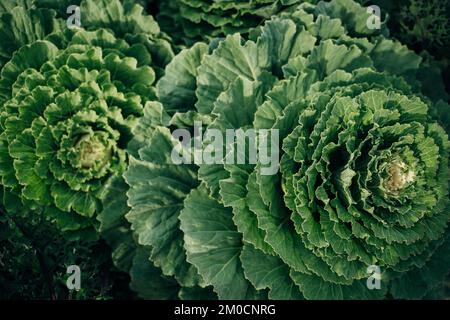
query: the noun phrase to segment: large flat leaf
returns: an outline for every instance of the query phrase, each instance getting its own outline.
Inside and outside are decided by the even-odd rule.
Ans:
[[[233,223],[231,211],[219,205],[217,201],[209,196],[205,186],[201,186],[197,189],[193,190],[184,202],[185,207],[180,215],[181,229],[184,234],[184,238],[188,261],[196,266],[206,283],[213,286],[220,299],[245,299],[253,294],[254,290],[249,282],[245,278],[239,257],[242,249],[242,240]]]

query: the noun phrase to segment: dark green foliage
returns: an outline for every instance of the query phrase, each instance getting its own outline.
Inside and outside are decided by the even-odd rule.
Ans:
[[[128,288],[128,276],[114,268],[111,260],[110,249],[102,242],[95,243],[80,241],[70,241],[53,226],[40,217],[33,220],[7,216],[1,208],[0,219],[0,299],[41,299],[45,300],[66,299],[97,299],[130,298],[134,295]],[[66,285],[67,276],[71,275],[66,273],[67,267],[75,264],[81,268],[81,291],[69,290]]]

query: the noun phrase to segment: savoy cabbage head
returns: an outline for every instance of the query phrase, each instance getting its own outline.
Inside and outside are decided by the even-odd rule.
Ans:
[[[0,20],[3,25],[7,24],[8,28],[2,28],[0,50],[3,61],[0,78],[0,176],[3,189],[3,203],[9,214],[42,214],[68,234],[75,233],[77,237],[96,237],[92,227],[97,225],[96,214],[102,207],[100,196],[108,179],[123,172],[127,165],[126,147],[132,136],[130,132],[143,112],[145,105],[156,99],[154,82],[162,74],[164,66],[172,57],[171,47],[167,39],[151,16],[144,15],[142,6],[128,4],[124,5],[118,0],[102,1],[85,0],[80,2],[82,28],[69,29],[64,19],[56,18],[67,14],[38,6],[32,1],[18,1],[16,6],[1,13]]]
[[[109,197],[127,192],[127,200],[110,205],[122,213],[112,217],[102,213],[103,223],[112,233],[121,231],[128,222],[132,226],[125,236],[139,244],[139,252],[146,252],[148,267],[133,268],[133,263],[125,258],[135,277],[158,267],[166,281],[162,287],[185,298],[188,292],[202,294],[210,288],[222,299],[268,298],[275,299],[349,299],[422,298],[442,283],[450,268],[450,234],[447,227],[450,217],[448,194],[449,178],[448,155],[450,144],[444,127],[449,125],[435,118],[443,110],[448,110],[441,84],[435,80],[433,96],[427,78],[432,72],[419,56],[397,42],[387,39],[385,25],[379,30],[368,30],[366,9],[350,0],[303,4],[275,17],[250,32],[248,42],[237,33],[209,46],[199,43],[175,56],[157,86],[163,109],[143,120],[138,130],[148,135],[137,143],[124,178],[108,189]],[[181,151],[184,147],[171,134],[170,129],[185,128],[192,130],[194,120],[225,133],[227,129],[277,129],[280,135],[279,146],[280,168],[276,175],[261,175],[261,164],[175,165],[170,155],[176,146]],[[367,287],[368,269],[371,265],[381,269],[381,289],[372,291]],[[123,246],[116,253],[117,260],[128,256]]]

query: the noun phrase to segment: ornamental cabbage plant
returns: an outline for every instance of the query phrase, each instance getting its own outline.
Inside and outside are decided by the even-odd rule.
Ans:
[[[153,121],[143,122],[141,129],[149,135],[137,144],[123,181],[108,190],[110,195],[128,193],[115,223],[131,223],[129,235],[146,254],[148,266],[133,270],[135,278],[149,270],[159,269],[167,281],[161,287],[179,292],[178,296],[211,288],[220,299],[344,299],[423,298],[443,282],[450,269],[449,197],[448,136],[444,128],[448,123],[436,116],[448,108],[439,81],[434,83],[434,96],[425,75],[432,73],[417,55],[399,43],[388,39],[384,23],[379,31],[367,29],[367,10],[350,0],[304,4],[272,18],[262,26],[252,30],[246,42],[238,32],[210,45],[199,43],[177,55],[166,69],[166,75],[157,83],[158,95],[163,107],[164,121],[157,127]],[[224,133],[231,129],[273,129],[279,131],[279,171],[273,175],[261,175],[262,164],[174,164],[171,155],[173,150],[183,150],[189,147],[173,137],[170,131],[177,128],[193,129],[195,121]],[[379,270],[380,286],[376,289],[367,284],[372,270]],[[124,257],[127,250],[123,249],[116,257]]]
[[[159,8],[160,12],[158,18],[162,28],[170,34],[179,42],[184,42],[191,45],[196,40],[218,37],[236,32],[246,34],[250,29],[260,25],[263,21],[268,19],[272,16],[291,9],[303,2],[317,2],[315,1],[289,0],[217,1],[192,0],[168,0],[160,1]]]
[[[42,215],[57,225],[59,229],[72,236],[85,239],[97,236],[93,227],[97,226],[96,214],[102,209],[100,196],[108,179],[125,171],[128,162],[126,148],[138,119],[157,97],[153,82],[162,75],[164,66],[173,56],[167,39],[151,16],[144,15],[142,6],[121,3],[117,0],[104,1],[83,0],[80,5],[82,28],[68,29],[65,20],[54,17],[62,17],[63,13],[49,9],[39,8],[31,1],[25,1],[0,16],[1,23],[8,24],[8,29],[2,29],[0,53],[5,62],[1,69],[0,84],[0,177],[3,190],[3,204],[10,215]],[[11,43],[16,45],[14,53],[8,51]],[[30,36],[29,30],[39,31]]]

